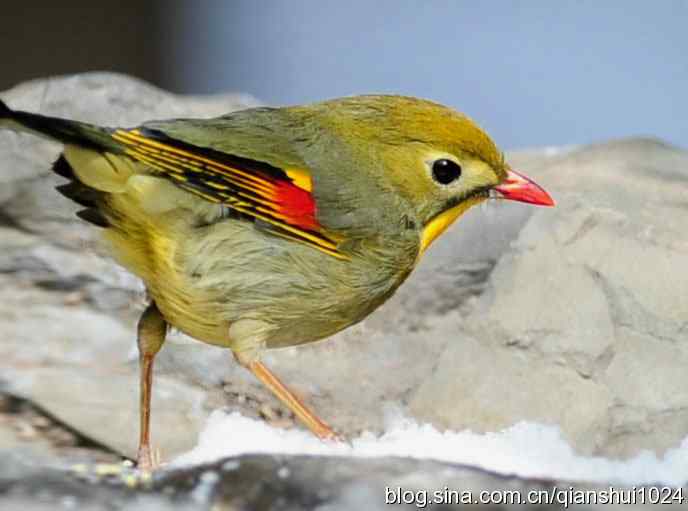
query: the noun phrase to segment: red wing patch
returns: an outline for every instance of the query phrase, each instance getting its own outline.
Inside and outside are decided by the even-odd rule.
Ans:
[[[275,184],[275,189],[274,202],[279,212],[286,216],[288,222],[292,224],[307,230],[317,231],[321,228],[315,217],[315,202],[311,193],[291,183],[282,181]]]
[[[128,156],[144,163],[182,188],[208,201],[222,204],[237,211],[270,224],[276,234],[308,244],[337,258],[349,259],[339,251],[334,236],[325,234],[316,217],[316,204],[311,192],[310,176],[303,169],[282,169],[267,163],[232,155],[208,148],[198,147],[169,137],[160,131],[144,129],[114,131],[112,137],[125,146]]]

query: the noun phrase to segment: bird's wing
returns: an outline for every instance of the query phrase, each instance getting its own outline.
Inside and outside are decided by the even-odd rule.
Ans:
[[[286,164],[280,166],[215,148],[209,144],[199,145],[190,137],[180,137],[176,131],[164,128],[170,125],[145,126],[135,129],[120,129],[112,131],[112,137],[124,147],[125,154],[143,163],[181,188],[207,201],[222,204],[229,208],[269,225],[271,233],[310,245],[332,256],[343,259],[348,257],[338,250],[339,241],[338,236],[321,226],[316,217],[316,204],[312,191],[312,180],[308,169]]]

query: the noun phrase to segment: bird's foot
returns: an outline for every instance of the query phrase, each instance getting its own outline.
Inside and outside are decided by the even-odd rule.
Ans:
[[[326,443],[350,443],[348,439],[343,435],[332,428],[324,422],[320,421],[320,424],[315,427],[311,429],[312,433],[322,441]]]
[[[139,447],[137,459],[137,467],[140,472],[149,474],[156,470],[161,464],[160,450],[152,448],[150,445],[143,445]]]

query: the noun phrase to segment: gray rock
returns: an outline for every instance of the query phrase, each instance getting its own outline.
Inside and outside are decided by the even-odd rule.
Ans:
[[[133,367],[114,372],[112,367],[100,367],[89,364],[93,367],[72,367],[70,372],[63,367],[33,369],[31,377],[16,382],[12,389],[52,412],[55,418],[80,432],[91,441],[104,445],[117,452],[133,457],[136,453],[133,442],[138,426],[138,379]],[[200,389],[162,374],[156,380],[152,397],[157,407],[151,418],[151,428],[156,446],[168,456],[187,451],[196,444],[196,435],[203,425],[207,416],[204,406],[205,393]],[[107,384],[93,384],[102,380],[107,380]]]
[[[368,459],[320,457],[248,455],[219,461],[218,463],[167,471],[157,476],[147,485],[124,485],[119,475],[103,479],[90,476],[78,476],[62,467],[46,467],[30,459],[9,457],[0,458],[0,474],[6,474],[0,481],[0,511],[21,509],[27,511],[62,509],[147,511],[233,509],[344,511],[355,509],[372,511],[389,509],[391,504],[400,509],[417,509],[452,510],[465,509],[466,499],[472,504],[492,495],[490,509],[502,509],[506,507],[503,499],[521,503],[522,509],[562,509],[571,487],[582,493],[609,489],[564,481],[526,480],[501,476],[470,467],[399,458]],[[592,503],[587,509],[603,509],[602,504]],[[554,502],[545,500],[549,494],[555,496]]]

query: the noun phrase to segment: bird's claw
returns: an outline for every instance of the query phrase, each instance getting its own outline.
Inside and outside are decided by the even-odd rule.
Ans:
[[[329,427],[325,430],[314,432],[318,438],[322,441],[326,443],[345,443],[351,445],[350,441],[347,437],[340,433]]]
[[[137,458],[137,467],[140,472],[149,474],[156,470],[161,464],[160,449],[152,448],[150,445],[140,446]]]

